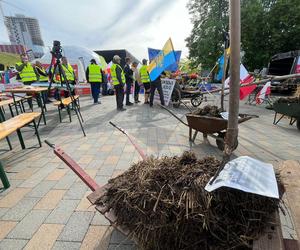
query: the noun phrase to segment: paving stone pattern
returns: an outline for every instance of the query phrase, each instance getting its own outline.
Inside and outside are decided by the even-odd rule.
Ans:
[[[31,249],[104,249],[132,250],[136,248],[132,242],[119,232],[112,229],[108,221],[90,205],[86,197],[91,192],[79,179],[59,158],[54,155],[53,150],[44,143],[42,148],[38,147],[36,139],[31,128],[23,128],[23,135],[27,149],[22,150],[16,135],[9,136],[14,150],[0,153],[0,160],[8,174],[11,186],[8,190],[0,192],[0,250]],[[63,112],[63,122],[59,123],[57,109],[50,104],[47,107],[47,127],[41,123],[39,130],[42,141],[46,139],[58,145],[95,179],[99,185],[104,185],[111,178],[123,173],[133,162],[137,162],[140,158],[137,152],[126,137],[109,125],[108,121],[113,121],[134,136],[137,142],[146,153],[158,156],[179,154],[186,150],[192,150],[200,157],[207,155],[221,156],[221,152],[217,149],[214,139],[209,138],[210,144],[205,144],[200,133],[193,144],[188,141],[188,128],[157,106],[150,108],[143,104],[135,105],[120,113],[115,110],[115,97],[102,97],[102,105],[93,105],[90,97],[81,97],[81,112],[84,119],[84,126],[87,136],[83,137],[77,118],[73,113],[73,123],[69,123],[66,112]],[[272,124],[274,112],[266,109],[261,106],[249,106],[241,102],[241,113],[255,114],[261,116],[241,124],[239,128],[239,147],[235,152],[235,156],[248,155],[273,164],[277,167],[278,162],[289,159],[300,160],[300,149],[299,132],[295,126],[290,126],[288,120],[284,119],[276,126]],[[181,118],[185,119],[186,108],[171,109]],[[3,139],[0,143],[1,149],[7,149],[7,143]],[[6,118],[9,119],[9,112],[5,112]],[[217,98],[210,103],[218,103]]]

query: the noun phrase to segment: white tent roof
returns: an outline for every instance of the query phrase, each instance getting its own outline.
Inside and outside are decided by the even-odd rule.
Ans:
[[[78,65],[78,73],[79,81],[81,82],[85,81],[85,70],[90,63],[90,59],[95,59],[97,63],[98,64],[104,68],[106,68],[106,65],[101,65],[101,63],[100,56],[91,50],[88,49],[83,47],[77,46],[62,46],[62,55],[65,56],[70,64],[74,64]],[[42,58],[36,59],[35,58],[34,62],[38,60],[39,61],[43,64],[49,64],[51,63],[52,55],[49,50],[47,51]]]
[[[87,67],[90,63],[90,59],[95,59],[97,63],[102,67],[101,62],[99,58],[99,55],[92,51],[87,48],[78,46],[62,46],[62,55],[67,57],[69,63],[72,64],[78,64],[78,60],[79,62],[80,60],[84,67]],[[50,63],[51,61],[52,55],[49,50],[48,52],[44,53],[46,54],[38,61],[41,61],[41,63]]]

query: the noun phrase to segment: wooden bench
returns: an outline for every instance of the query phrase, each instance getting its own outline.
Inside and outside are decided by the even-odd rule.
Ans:
[[[0,118],[2,121],[5,120],[4,113],[4,107],[7,106],[9,107],[10,111],[12,117],[14,117],[13,109],[12,108],[15,104],[18,105],[21,111],[21,112],[25,112],[24,101],[32,99],[32,97],[30,96],[25,96],[23,97],[19,97],[15,98],[15,103],[14,100],[12,98],[0,101]],[[31,109],[32,111],[32,107],[30,107]]]
[[[70,122],[72,122],[71,115],[71,105],[75,105],[74,104],[75,101],[78,106],[80,109],[79,100],[79,95],[74,95],[76,96],[64,98],[59,101],[54,102],[53,105],[58,107],[59,116],[60,122],[62,122],[61,111],[65,107],[68,113]]]
[[[37,127],[35,120],[37,118],[42,114],[37,112],[34,112],[30,113],[25,113],[21,114],[1,123],[0,124],[0,140],[6,138],[9,145],[11,151],[12,147],[11,144],[8,138],[8,136],[15,132],[17,132],[17,133],[22,149],[25,149],[25,146],[23,138],[20,129],[27,125],[31,124],[32,122],[35,130],[35,131],[39,144],[40,148],[42,146]],[[1,163],[0,164],[0,178],[4,186],[4,188],[8,188],[10,186],[7,178]]]

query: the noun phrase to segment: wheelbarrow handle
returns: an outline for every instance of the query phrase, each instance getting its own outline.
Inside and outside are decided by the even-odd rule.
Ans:
[[[159,104],[158,103],[159,106],[167,111],[179,121],[183,124],[189,127],[190,126],[186,123],[175,114],[170,110],[164,106]]]
[[[126,131],[123,131],[125,130],[119,127],[115,124],[113,122],[109,121],[110,124],[121,132],[126,135]]]
[[[126,135],[129,140],[138,152],[143,160],[146,160],[147,157],[145,153],[144,152],[131,136],[123,129],[112,122],[110,121],[108,122],[114,127],[120,131],[125,135]]]
[[[90,177],[74,160],[59,147],[56,146],[50,142],[46,140],[45,139],[45,143],[54,149],[54,153],[68,166],[69,166],[74,173],[93,191],[94,191],[100,188],[100,187],[95,181],[95,180]]]
[[[55,148],[55,144],[53,144],[47,140],[44,140],[44,141],[49,147],[54,148]]]

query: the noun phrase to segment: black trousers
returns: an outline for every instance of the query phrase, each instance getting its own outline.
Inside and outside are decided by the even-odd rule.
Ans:
[[[153,104],[155,90],[157,89],[160,97],[161,104],[164,105],[165,105],[163,92],[161,83],[155,82],[151,82],[150,93],[150,106],[154,105]]]
[[[102,96],[107,95],[107,83],[103,82],[102,85],[102,95],[104,95]]]
[[[130,103],[130,95],[132,83],[126,83],[126,104]]]
[[[123,108],[124,94],[124,88],[122,84],[119,84],[114,86],[115,90],[116,100],[117,105],[117,109],[121,109]]]
[[[139,99],[140,86],[137,81],[135,81],[135,85],[134,98],[135,101],[138,101]]]

